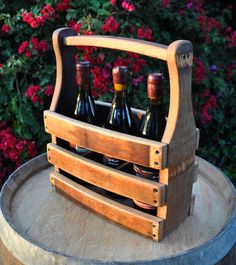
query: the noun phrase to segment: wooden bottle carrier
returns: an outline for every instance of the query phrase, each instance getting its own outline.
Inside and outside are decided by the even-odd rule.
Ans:
[[[52,143],[48,144],[47,149],[48,160],[55,166],[55,171],[51,173],[50,180],[55,189],[86,206],[96,212],[123,226],[159,241],[166,235],[178,226],[190,213],[194,203],[194,197],[192,193],[192,186],[195,180],[197,165],[195,161],[195,151],[198,145],[199,134],[196,128],[192,109],[191,96],[191,82],[193,51],[192,45],[189,41],[181,40],[176,41],[167,46],[139,40],[106,36],[79,36],[70,28],[57,29],[53,34],[53,45],[56,57],[57,75],[55,90],[50,109],[44,112],[45,130],[52,135]],[[76,99],[75,54],[75,46],[92,46],[127,51],[167,61],[170,84],[170,102],[168,118],[164,134],[161,142],[141,138],[113,131],[72,119]],[[69,151],[69,143],[74,143],[98,153],[159,170],[159,182],[150,181],[119,170],[110,168]],[[78,183],[67,177],[67,172],[75,178],[82,180],[100,188],[155,206],[157,210],[156,216],[145,213],[106,197]],[[109,109],[108,103],[96,102],[98,113],[102,118]],[[144,112],[137,110],[133,110],[134,117],[138,117]]]

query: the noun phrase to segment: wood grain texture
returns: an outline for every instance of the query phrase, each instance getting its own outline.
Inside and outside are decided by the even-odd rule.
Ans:
[[[196,196],[196,205],[193,213],[175,230],[158,243],[106,220],[83,208],[53,190],[50,185],[48,179],[50,174],[53,170],[48,164],[46,155],[36,158],[14,172],[4,186],[0,196],[0,237],[10,254],[15,256],[23,264],[37,265],[54,264],[60,265],[97,264],[105,264],[118,263],[122,265],[133,264],[165,265],[174,264],[209,265],[216,264],[228,253],[235,243],[236,223],[236,193],[230,181],[216,167],[202,159],[196,158],[199,165],[199,172],[198,181],[194,184],[193,192]],[[235,264],[235,255],[229,254],[226,265]]]
[[[170,101],[168,118],[165,131],[161,142],[168,144],[168,166],[179,164],[184,158],[194,154],[197,146],[198,139],[198,135],[196,132],[196,127],[193,114],[191,95],[192,73],[192,68],[193,48],[191,42],[183,40],[179,40],[170,44],[167,49],[167,62],[169,74],[170,90]]]
[[[90,46],[106,48],[112,49],[132,52],[143,55],[163,60],[166,60],[166,56],[167,46],[165,45],[155,43],[146,41],[129,38],[118,37],[110,36],[106,36],[92,35],[90,36],[69,36],[64,38],[64,44],[67,46]]]
[[[114,169],[110,168],[86,158],[73,153],[53,144],[48,144],[47,149],[47,154],[49,162],[61,169],[67,172],[76,177],[92,184],[99,187],[122,195],[128,198],[132,198],[146,203],[155,206],[160,206],[164,205],[165,201],[165,185],[152,181],[148,180]]]
[[[53,96],[50,108],[50,110],[60,113],[62,113],[67,116],[72,116],[74,112],[74,107],[76,103],[77,93],[76,84],[76,80],[75,73],[76,75],[75,62],[75,51],[76,51],[75,47],[69,47],[64,45],[64,37],[69,36],[74,36],[78,34],[72,29],[70,28],[59,29],[54,31],[52,38],[53,47],[55,55],[56,61],[56,82]]]
[[[125,134],[113,131],[69,118],[63,115],[50,111],[44,111],[44,118],[45,130],[49,133],[57,137],[94,151],[100,153],[126,161],[154,168],[160,168],[165,167],[167,160],[167,148],[166,144]]]
[[[96,193],[90,190],[67,178],[57,172],[53,172],[51,175],[51,180],[53,177],[53,183],[56,190],[61,192],[65,194],[69,197],[84,205],[97,213],[101,214],[111,220],[132,230],[140,233],[153,239],[158,241],[162,239],[164,230],[164,223],[163,219],[158,218],[131,208],[114,201]]]
[[[169,179],[167,189],[166,206],[158,207],[157,216],[161,218],[165,219],[165,235],[169,233],[174,229],[180,225],[188,216],[190,207],[191,205],[192,189],[194,174],[195,176],[196,166],[192,165],[184,171],[173,178]],[[168,174],[168,169],[166,169],[166,173]]]

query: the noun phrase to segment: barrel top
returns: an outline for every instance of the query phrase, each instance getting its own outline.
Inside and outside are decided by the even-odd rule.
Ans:
[[[24,264],[53,264],[52,260],[58,264],[84,264],[88,262],[93,264],[119,262],[123,263],[136,262],[142,264],[149,262],[157,264],[170,264],[169,261],[175,259],[182,263],[170,263],[174,264],[191,264],[185,263],[188,257],[192,264],[198,264],[199,260],[204,257],[204,264],[208,264],[206,260],[217,261],[225,255],[234,244],[236,229],[235,190],[226,177],[215,167],[201,158],[197,158],[199,165],[199,173],[197,182],[193,185],[193,192],[196,196],[194,212],[174,231],[158,243],[108,221],[102,217],[95,214],[55,192],[49,184],[49,174],[53,169],[48,163],[45,155],[41,155],[26,164],[13,173],[4,186],[1,193],[0,232],[1,239],[8,249]],[[41,262],[32,263],[33,256]]]

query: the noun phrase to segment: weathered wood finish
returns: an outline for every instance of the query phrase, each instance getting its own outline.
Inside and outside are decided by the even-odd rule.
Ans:
[[[220,265],[234,265],[236,261],[235,249],[236,219],[236,193],[234,188],[227,178],[214,166],[202,159],[196,158],[199,165],[198,181],[194,184],[193,192],[196,196],[196,203],[193,214],[186,219],[180,226],[158,243],[106,220],[52,190],[48,180],[49,176],[53,169],[48,162],[45,154],[28,162],[12,174],[3,187],[0,197],[0,265],[14,265],[18,264],[35,265],[56,264],[54,265],[114,264],[171,265],[187,264],[196,265],[202,264],[207,265],[217,264],[220,260]],[[230,255],[222,259],[231,249]]]
[[[133,175],[114,169],[112,169],[101,164],[90,160],[84,157],[79,156],[56,145],[52,144],[48,144],[47,151],[48,161],[54,165],[76,177],[101,188],[112,191],[116,193],[124,196],[128,198],[132,198],[150,204],[154,206],[162,206],[165,202],[165,185],[152,181],[143,179]]]
[[[101,153],[133,163],[135,163],[154,168],[165,168],[167,161],[166,159],[167,155],[167,145],[162,143],[133,136],[117,132],[72,119],[51,111],[44,111],[44,118],[45,130],[49,133],[59,138],[79,145],[94,151]]]
[[[57,72],[57,84],[50,111],[45,111],[45,128],[52,136],[52,142],[62,147],[68,148],[69,142],[87,148],[96,152],[124,160],[133,163],[159,169],[160,184],[166,185],[167,193],[165,204],[158,208],[156,216],[165,219],[165,235],[180,225],[193,209],[192,188],[197,168],[194,163],[195,159],[195,151],[198,147],[199,139],[199,132],[196,128],[193,113],[191,98],[191,82],[193,55],[193,48],[191,42],[184,40],[179,40],[172,43],[168,46],[139,40],[106,36],[78,36],[68,28],[56,30],[53,36],[54,49],[56,54]],[[69,50],[75,46],[91,46],[132,52],[167,61],[170,84],[170,98],[169,111],[166,128],[161,142],[152,141],[112,131],[96,126],[77,121],[72,118],[71,108],[68,109],[67,104],[74,106],[75,94],[74,90],[75,84],[74,72],[71,80],[72,86],[63,81],[64,75],[70,74],[74,70],[73,50]],[[55,155],[53,162],[56,171],[63,170],[67,171],[71,170],[78,178],[80,170],[86,170],[82,177],[101,187],[105,184],[104,179],[95,182],[88,176],[100,172],[93,162],[85,164],[80,158],[77,172],[74,167],[63,165],[63,159],[56,159]],[[105,185],[110,191],[123,192],[119,187],[127,184],[127,177],[118,178],[111,168],[109,173],[103,169],[103,174],[113,175],[112,182]],[[152,194],[146,196],[144,192],[145,201],[153,202]],[[65,105],[61,98],[65,93],[69,94]],[[78,161],[78,157],[70,156],[66,163],[70,161]],[[133,194],[128,188],[126,195],[132,197],[136,192],[134,188]],[[68,67],[69,63],[69,72],[63,72],[63,69]],[[67,53],[71,56],[66,60]],[[119,179],[119,185],[117,185],[117,179]],[[68,153],[65,154],[68,159]]]
[[[163,219],[147,214],[131,208],[109,199],[88,189],[69,179],[57,172],[53,172],[50,176],[50,180],[55,189],[65,194],[69,197],[84,205],[94,211],[106,217],[115,222],[125,226],[130,229],[140,233],[153,239],[158,241],[162,239],[164,234],[164,223]]]

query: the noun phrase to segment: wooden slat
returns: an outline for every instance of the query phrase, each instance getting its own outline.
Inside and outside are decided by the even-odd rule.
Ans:
[[[165,185],[152,181],[141,178],[103,165],[86,158],[73,153],[65,149],[53,144],[48,144],[47,149],[47,153],[49,162],[61,169],[67,172],[76,177],[92,184],[99,187],[119,194],[129,198],[138,200],[154,206],[160,206],[164,205],[165,201]]]
[[[44,118],[45,130],[49,133],[59,138],[100,153],[133,163],[157,169],[165,168],[167,163],[167,145],[163,143],[145,139],[113,131],[72,119],[57,113],[50,111],[44,111]]]
[[[64,38],[64,44],[68,46],[89,46],[105,48],[132,52],[151,57],[159,59],[166,61],[167,56],[166,54],[167,50],[167,46],[165,45],[155,43],[146,41],[128,38],[109,36],[101,36],[91,35],[89,36],[73,36]]]
[[[172,231],[176,228],[187,218],[189,211],[191,203],[192,191],[193,181],[197,165],[193,162],[194,163],[187,168],[183,169],[184,170],[174,177],[171,177],[173,169],[168,169],[161,171],[160,180],[163,183],[165,179],[168,180],[167,187],[166,205],[162,207],[158,207],[158,211],[157,216],[161,218],[165,219],[165,235],[169,234]],[[161,175],[167,175],[167,179]]]
[[[61,174],[57,172],[53,172],[50,176],[51,182],[55,189],[65,194],[71,198],[84,205],[96,212],[115,222],[120,224],[134,231],[138,232],[155,240],[161,240],[163,236],[164,226],[164,221],[159,218],[139,211],[109,199],[92,191],[65,177]],[[91,232],[93,229],[91,226]]]

